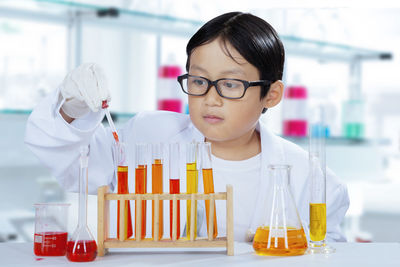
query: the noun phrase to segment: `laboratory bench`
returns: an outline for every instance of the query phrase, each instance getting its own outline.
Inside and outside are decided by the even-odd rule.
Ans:
[[[235,242],[235,256],[227,256],[225,250],[210,248],[198,248],[184,249],[180,248],[168,249],[157,248],[135,249],[112,249],[108,254],[103,257],[97,257],[94,262],[85,263],[85,266],[144,266],[148,265],[181,266],[277,266],[281,267],[290,266],[298,267],[303,266],[311,267],[332,266],[348,267],[363,266],[377,266],[381,267],[390,266],[400,267],[400,243],[333,243],[330,245],[336,249],[336,253],[325,255],[309,255],[286,257],[280,257],[260,256],[256,255],[250,243],[241,243]],[[38,257],[33,254],[33,243],[0,243],[0,266],[62,266],[67,264],[78,265],[83,263],[72,263],[68,261],[66,257]]]

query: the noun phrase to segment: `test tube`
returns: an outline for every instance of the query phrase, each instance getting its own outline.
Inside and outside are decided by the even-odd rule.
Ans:
[[[213,174],[212,164],[211,157],[211,143],[207,142],[201,144],[201,159],[203,179],[204,193],[209,194],[214,193]],[[215,204],[215,199],[214,202],[214,209],[212,223],[213,221],[212,234],[211,234],[215,240],[218,234],[217,223]],[[209,233],[211,229],[209,225],[211,221],[210,220],[210,200],[205,200],[206,215],[207,221],[207,232]]]
[[[198,163],[197,165],[198,159],[198,143],[194,142],[186,144],[186,176],[187,194],[191,194],[198,193]],[[186,234],[188,239],[191,239],[191,204],[191,200],[187,200],[187,209]],[[194,210],[194,229],[193,233],[194,237],[192,239],[195,239],[197,236],[197,202],[195,199]]]
[[[170,194],[180,194],[180,172],[179,159],[180,152],[179,143],[170,143],[169,146],[169,178]],[[180,235],[180,201],[175,199],[170,200],[170,232],[171,240],[175,240],[179,239]],[[176,227],[173,226],[176,225]]]
[[[147,193],[147,158],[149,151],[148,144],[140,143],[135,144],[135,158],[136,162],[135,177],[135,194],[143,194]],[[141,205],[141,210],[140,214],[141,214],[138,220],[139,212],[135,207],[135,235],[136,239],[140,239],[144,239],[146,235],[146,200],[142,200]],[[138,227],[137,223],[139,219],[141,221],[141,225],[140,238],[137,231]]]
[[[156,144],[152,144],[152,194],[163,194],[163,165],[164,161],[163,150],[163,143],[158,143]],[[161,200],[159,201],[158,212],[158,237],[155,236],[155,202],[153,199],[152,204],[152,236],[154,240],[160,240],[163,235],[163,201]]]
[[[129,194],[128,183],[128,170],[127,151],[126,144],[121,142],[116,142],[113,147],[115,155],[116,165],[117,179],[117,194]],[[124,233],[125,235],[123,239],[127,239],[133,235],[132,222],[130,205],[130,201],[126,200],[127,201],[122,201],[118,200],[117,205],[118,206],[117,211],[117,238],[120,239],[120,207],[121,203],[125,205],[124,224]]]
[[[308,253],[314,254],[319,253],[332,253],[336,250],[326,244],[326,220],[327,222],[326,213],[326,157],[325,148],[326,126],[324,122],[324,110],[322,106],[319,106],[313,110],[313,116],[310,120],[309,141],[309,160],[311,192],[309,205],[310,227],[309,225],[310,237],[309,248]]]

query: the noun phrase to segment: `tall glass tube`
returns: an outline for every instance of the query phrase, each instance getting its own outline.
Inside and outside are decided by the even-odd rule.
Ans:
[[[186,144],[186,181],[187,189],[186,193],[189,194],[198,193],[198,145],[195,141],[190,143]],[[187,210],[186,231],[186,235],[190,240],[191,226],[191,200],[187,200]],[[197,237],[197,202],[195,199],[194,221],[194,235],[193,239]]]
[[[143,194],[147,193],[147,162],[149,150],[148,148],[148,144],[138,143],[135,147],[135,156],[136,164],[135,171],[135,194]],[[144,239],[146,235],[146,200],[142,200],[141,207],[141,228],[140,239]],[[135,237],[138,238],[139,233],[136,232],[137,227],[136,223],[137,221],[138,211],[135,206]]]
[[[214,193],[213,173],[211,157],[211,143],[206,142],[201,144],[200,149],[203,179],[204,193],[209,194]],[[214,208],[213,221],[213,226],[212,231],[213,238],[216,238],[218,234],[217,226],[216,209]],[[207,232],[210,232],[209,225],[210,220],[209,218],[210,214],[209,209],[210,211],[210,200],[205,200],[206,215],[207,221]],[[214,201],[214,207],[215,207],[215,199]]]
[[[309,164],[311,191],[309,207],[310,224],[309,228],[310,232],[310,240],[308,253],[332,253],[336,250],[327,245],[326,240],[326,225],[327,221],[326,214],[326,155],[325,148],[326,126],[324,122],[324,111],[322,106],[320,106],[313,111],[313,116],[310,120],[309,143]]]
[[[116,142],[114,145],[114,151],[116,163],[117,181],[117,190],[118,194],[129,194],[128,179],[128,161],[127,144],[120,142]],[[120,205],[125,205],[125,212],[124,216],[125,220],[124,225],[125,227],[124,232],[125,234],[124,239],[130,238],[133,234],[131,213],[130,202],[129,200],[123,201],[118,200],[117,205],[118,206],[117,211],[117,238],[121,237],[120,236]]]
[[[169,146],[169,182],[170,194],[180,194],[180,169],[179,162],[180,156],[179,158],[180,152],[179,143],[170,143]],[[176,199],[176,216],[174,216],[174,200],[170,200],[170,236],[172,240],[177,240],[180,236],[180,201]],[[174,222],[176,223],[176,228],[173,228]]]
[[[163,143],[159,143],[155,144],[152,144],[152,194],[163,194],[163,166],[164,162],[163,147]],[[163,202],[161,199],[159,202],[159,210],[158,214],[159,222],[158,237],[154,236],[155,230],[154,232],[155,222],[155,202],[153,199],[152,204],[152,235],[153,239],[161,239],[163,235]]]

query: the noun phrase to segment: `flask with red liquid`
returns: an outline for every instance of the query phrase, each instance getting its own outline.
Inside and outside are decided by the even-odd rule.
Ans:
[[[69,261],[76,262],[87,262],[92,261],[96,258],[97,254],[97,245],[87,225],[87,202],[88,190],[87,186],[88,172],[88,160],[89,146],[82,146],[80,149],[80,164],[79,187],[79,206],[78,225],[72,235],[67,244],[67,250],[66,255]]]
[[[183,102],[181,97],[182,93],[179,85],[177,81],[177,78],[182,72],[181,68],[178,65],[172,64],[170,65],[164,65],[159,68],[158,79],[158,94],[157,109],[162,110],[178,112],[182,112],[183,107]]]

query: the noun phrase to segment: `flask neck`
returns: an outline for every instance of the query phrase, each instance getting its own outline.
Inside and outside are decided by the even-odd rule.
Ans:
[[[291,167],[288,165],[271,165],[267,168],[269,169],[270,177],[271,177],[273,181],[275,186],[284,187],[288,187],[290,184],[290,171]]]
[[[87,225],[87,196],[88,192],[87,183],[88,168],[86,167],[81,167],[80,171],[79,184],[79,206],[78,223],[78,227],[81,227]]]

